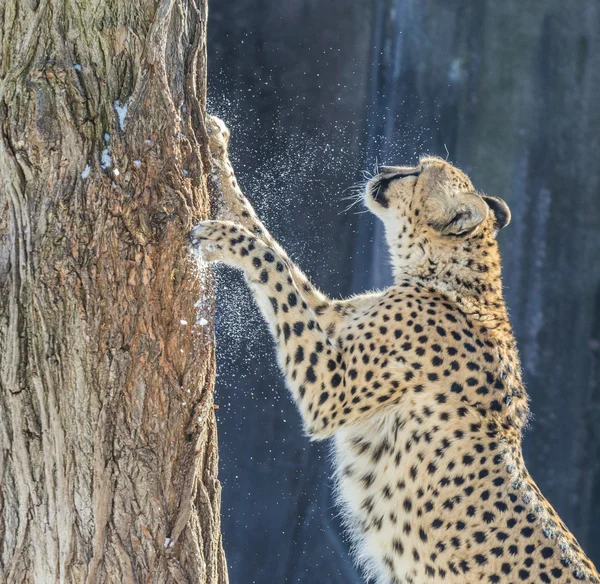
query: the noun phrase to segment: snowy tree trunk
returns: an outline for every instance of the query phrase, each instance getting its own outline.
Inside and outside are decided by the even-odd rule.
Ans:
[[[214,360],[211,283],[195,269],[187,254],[186,233],[194,223],[210,215],[206,179],[210,165],[205,124],[207,0],[2,0],[0,6],[0,583],[188,582],[218,584],[228,582],[220,534],[220,486],[217,479],[217,443],[213,406]]]

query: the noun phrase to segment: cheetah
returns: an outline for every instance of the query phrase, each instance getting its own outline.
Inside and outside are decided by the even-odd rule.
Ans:
[[[308,435],[314,439],[333,439],[336,494],[353,546],[354,555],[367,580],[380,584],[463,583],[543,583],[600,582],[598,572],[525,469],[521,446],[522,432],[528,418],[528,399],[522,380],[519,358],[502,293],[500,257],[495,235],[511,221],[505,201],[478,193],[464,172],[439,158],[425,156],[413,167],[383,166],[365,188],[364,205],[384,223],[395,282],[388,289],[339,300],[329,299],[312,284],[265,228],[238,186],[227,155],[229,132],[219,119],[210,120],[210,148],[215,160],[211,183],[218,194],[217,220],[204,221],[191,230],[192,250],[209,262],[219,261],[242,270],[274,338],[281,368]]]

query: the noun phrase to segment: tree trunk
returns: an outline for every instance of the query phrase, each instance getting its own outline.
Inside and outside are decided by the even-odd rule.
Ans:
[[[199,272],[187,253],[186,234],[193,224],[210,215],[206,178],[210,165],[205,126],[207,0],[4,0],[0,4],[0,424],[0,582],[157,582],[226,583],[228,579],[220,534],[220,486],[217,479],[217,443],[212,391],[214,381],[213,308],[211,282]]]

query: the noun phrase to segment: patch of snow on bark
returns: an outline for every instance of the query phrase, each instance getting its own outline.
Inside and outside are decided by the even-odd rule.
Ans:
[[[107,148],[102,151],[101,156],[101,167],[102,169],[106,169],[110,167],[112,163],[112,160],[110,154],[110,148],[107,147]]]
[[[122,105],[119,100],[116,100],[112,103],[115,109],[119,120],[119,124],[121,131],[124,131],[124,124],[128,109],[128,104],[126,103]]]

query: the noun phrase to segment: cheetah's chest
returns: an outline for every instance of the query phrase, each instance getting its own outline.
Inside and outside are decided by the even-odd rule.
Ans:
[[[429,554],[425,531],[421,519],[430,504],[422,476],[440,440],[435,427],[426,420],[403,416],[398,408],[391,408],[385,413],[379,413],[361,423],[337,433],[335,441],[335,455],[338,501],[341,507],[346,526],[351,535],[357,560],[371,577],[378,583],[399,582],[417,582],[424,578],[427,562],[422,560]]]

